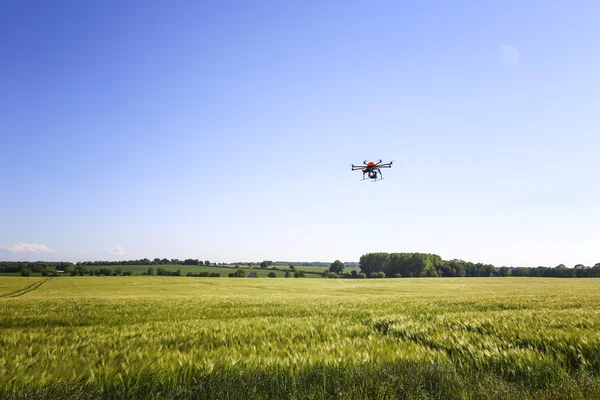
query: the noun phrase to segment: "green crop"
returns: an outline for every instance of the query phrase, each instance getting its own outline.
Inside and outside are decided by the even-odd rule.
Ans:
[[[5,277],[0,280],[0,398],[174,398],[443,398],[600,398],[600,281],[593,279],[498,278],[453,278],[354,280],[350,279],[231,279],[168,277],[64,277],[48,279]]]

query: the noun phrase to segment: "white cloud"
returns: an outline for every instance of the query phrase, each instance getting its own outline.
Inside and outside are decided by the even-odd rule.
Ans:
[[[18,243],[11,246],[0,246],[0,250],[5,250],[12,253],[51,253],[56,251],[44,245],[38,244]]]
[[[117,246],[117,247],[107,250],[107,253],[112,256],[123,256],[125,255],[125,251],[124,250],[121,246]]]
[[[500,53],[502,61],[505,67],[510,68],[515,68],[519,64],[520,60],[520,55],[519,50],[515,47],[511,45],[504,45],[500,47]]]

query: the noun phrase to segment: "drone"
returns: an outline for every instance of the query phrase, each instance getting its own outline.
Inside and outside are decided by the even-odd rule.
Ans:
[[[352,163],[352,171],[362,170],[363,174],[363,180],[367,179],[365,176],[367,175],[369,179],[374,182],[374,181],[378,181],[384,179],[380,168],[391,168],[393,161],[386,163],[382,163],[382,160],[376,163],[372,161],[367,162],[367,160],[363,161],[364,166],[356,166]]]

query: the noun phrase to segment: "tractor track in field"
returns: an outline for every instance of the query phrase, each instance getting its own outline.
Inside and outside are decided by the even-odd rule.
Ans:
[[[35,290],[42,286],[45,283],[52,279],[53,278],[46,278],[46,279],[36,282],[26,287],[13,292],[2,295],[0,295],[0,298],[13,298],[22,296]]]

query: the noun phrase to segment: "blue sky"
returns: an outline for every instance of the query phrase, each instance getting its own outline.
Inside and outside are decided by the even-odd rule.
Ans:
[[[159,258],[199,258],[213,261],[272,260],[355,261],[366,252],[433,252],[443,257],[517,266],[593,264],[600,262],[600,210],[599,202],[600,96],[600,3],[593,1],[478,1],[436,2],[358,1],[256,2],[60,1],[54,2],[2,1],[0,11],[0,260],[65,260]],[[380,183],[360,182],[360,173],[350,171],[350,164],[378,158],[396,161]]]

